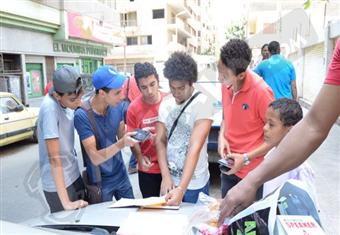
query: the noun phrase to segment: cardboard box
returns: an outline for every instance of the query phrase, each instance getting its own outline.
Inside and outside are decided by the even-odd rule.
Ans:
[[[325,235],[325,233],[319,225],[314,219],[312,216],[303,216],[283,215],[279,215],[277,216],[276,225],[276,230],[275,234],[284,235]]]

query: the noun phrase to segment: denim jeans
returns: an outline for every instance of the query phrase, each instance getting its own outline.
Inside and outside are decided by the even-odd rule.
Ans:
[[[237,183],[241,181],[242,179],[237,176],[233,174],[232,175],[228,175],[221,173],[221,188],[222,198],[224,198],[228,191],[237,184]],[[262,198],[263,194],[263,185],[259,188],[258,189],[256,195],[256,200],[260,200]]]
[[[125,180],[119,185],[106,184],[102,185],[102,200],[103,202],[108,201],[112,201],[113,197],[114,196],[117,201],[122,198],[134,198],[133,191],[131,184],[128,178]]]
[[[190,190],[188,189],[185,193],[182,201],[184,202],[195,203],[197,202],[198,198],[200,192],[202,192],[208,195],[209,195],[209,186],[210,184],[209,179],[208,181],[204,187],[200,189]]]
[[[136,156],[132,153],[130,157],[129,163],[129,167],[132,168],[136,168],[137,166],[137,161]]]

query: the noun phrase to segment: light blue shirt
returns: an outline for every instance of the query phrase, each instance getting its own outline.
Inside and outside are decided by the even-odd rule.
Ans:
[[[275,54],[268,59],[261,62],[254,70],[257,74],[261,76],[265,81],[272,89],[274,93],[275,99],[282,98],[293,98],[291,85],[292,81],[296,80],[296,76],[294,67],[292,63],[285,59],[279,54]]]
[[[66,108],[62,108],[58,102],[51,96],[45,96],[40,108],[38,123],[39,152],[41,177],[42,181],[42,186],[44,191],[53,192],[57,191],[54,179],[52,175],[50,162],[48,155],[47,146],[45,140],[58,138],[60,147],[59,152],[62,163],[64,176],[64,182],[66,187],[70,186],[80,175],[77,157],[74,147],[74,125],[73,120],[74,114],[73,110]]]

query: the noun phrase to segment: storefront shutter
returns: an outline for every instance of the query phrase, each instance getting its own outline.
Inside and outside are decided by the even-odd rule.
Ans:
[[[320,43],[304,49],[304,58],[305,56],[304,65],[304,75],[302,87],[303,91],[303,98],[307,100],[308,102],[312,103],[319,91],[324,81],[325,77],[325,71],[324,48],[324,44]]]

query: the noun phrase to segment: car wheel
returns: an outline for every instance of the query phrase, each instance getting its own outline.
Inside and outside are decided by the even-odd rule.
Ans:
[[[32,135],[32,140],[34,143],[38,143],[38,137],[37,124],[34,128],[33,137]]]

